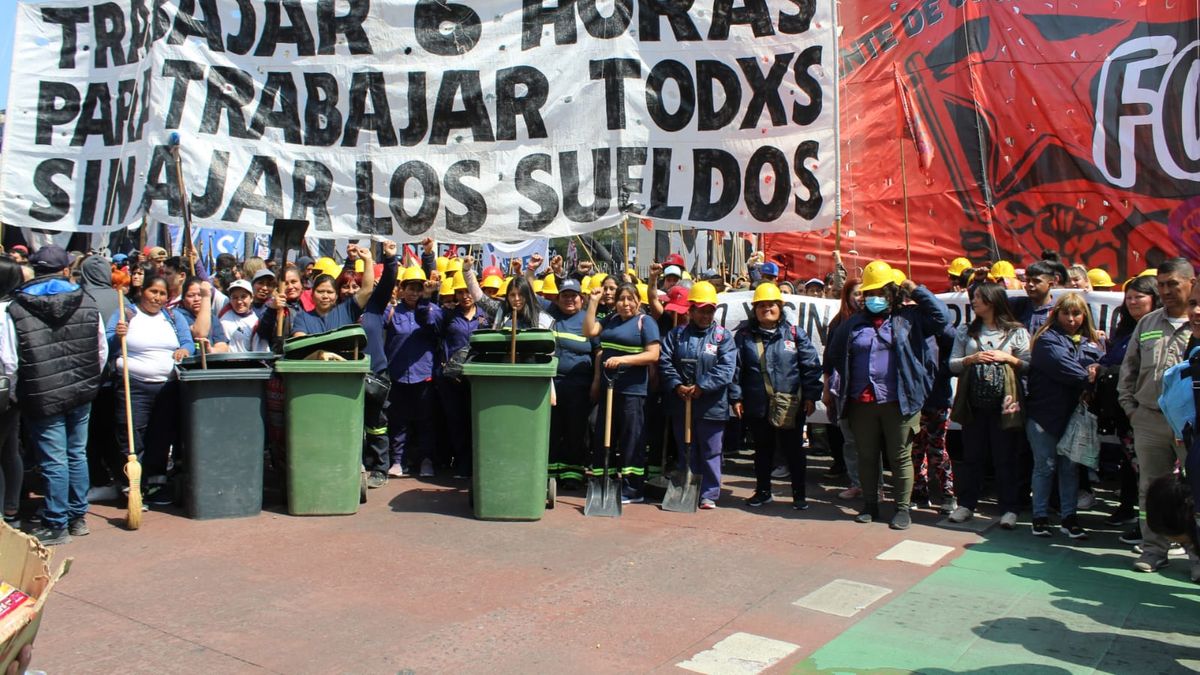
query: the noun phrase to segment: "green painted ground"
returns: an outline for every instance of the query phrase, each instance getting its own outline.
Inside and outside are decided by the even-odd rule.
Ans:
[[[1134,556],[1109,533],[1094,533],[1095,542],[1080,542],[1078,548],[1059,535],[1049,540],[1033,538],[1025,527],[1012,532],[993,530],[987,538],[814,653],[795,672],[846,673],[1015,673],[1041,675],[1068,673],[1171,673],[1200,671],[1200,585],[1189,582],[1187,558],[1173,558],[1170,568],[1157,574],[1137,574],[1129,568]]]

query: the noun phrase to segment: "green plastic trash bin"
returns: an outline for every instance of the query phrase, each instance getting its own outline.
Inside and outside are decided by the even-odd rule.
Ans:
[[[274,353],[209,354],[203,369],[200,357],[187,358],[177,367],[183,413],[182,441],[184,446],[183,503],[188,516],[195,519],[246,517],[260,513],[262,505],[263,464],[266,436],[264,418],[265,383],[270,377]]]
[[[287,455],[287,490],[288,512],[293,515],[340,515],[356,513],[360,502],[364,399],[364,378],[369,369],[369,359],[365,354],[366,337],[362,328],[355,325],[321,334],[304,336],[287,340],[275,368],[283,380]],[[321,351],[340,355],[345,361],[328,361],[311,358]]]
[[[473,355],[463,367],[470,384],[473,433],[473,471],[471,495],[474,517],[486,520],[539,520],[548,504],[552,507],[555,489],[547,474],[550,419],[550,387],[557,370],[553,333],[542,329],[518,332],[518,364],[508,363],[511,335],[497,331],[481,331],[471,337]]]

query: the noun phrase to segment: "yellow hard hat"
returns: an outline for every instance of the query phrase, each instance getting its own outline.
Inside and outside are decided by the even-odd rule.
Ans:
[[[684,280],[692,280],[692,276],[690,274],[687,270],[683,270],[681,278]]]
[[[949,276],[958,277],[962,275],[966,271],[972,268],[972,264],[970,260],[964,257],[959,257],[952,260],[947,271]]]
[[[464,290],[468,290],[467,284],[465,280],[465,276],[461,274],[455,275],[452,279],[453,282],[452,287],[452,291]]]
[[[534,279],[532,283],[533,289],[535,294],[541,294],[543,286],[543,281],[540,279]]]
[[[717,295],[715,287],[709,282],[705,281],[701,281],[693,284],[688,293],[688,302],[695,304],[717,304]]]
[[[498,276],[493,275],[486,278],[481,285],[481,288],[486,289],[493,289],[498,291],[503,285],[503,280]],[[458,275],[460,276],[455,278],[462,278],[462,275]],[[465,284],[465,278],[463,283]]]
[[[441,282],[439,292],[439,296],[449,296],[454,294],[454,289],[453,287],[454,277],[444,277]]]
[[[882,288],[890,283],[895,283],[895,278],[891,267],[887,262],[880,260],[875,260],[870,263],[864,268],[860,290],[864,292],[875,290]]]
[[[641,304],[645,305],[649,305],[648,289],[648,285],[644,283],[637,283],[636,286],[638,291]]]
[[[608,275],[602,272],[596,274],[591,277],[591,288],[597,288],[601,286]]]
[[[779,288],[776,284],[769,282],[765,282],[758,285],[755,291],[752,299],[752,303],[782,301],[782,294]]]
[[[449,259],[443,256],[438,256],[435,262],[437,271],[441,274],[444,274],[447,268],[449,263]]]
[[[1005,260],[1000,260],[993,264],[989,272],[989,278],[994,279],[1016,279],[1016,272],[1012,263]]]
[[[340,272],[341,268],[331,257],[320,257],[314,264],[314,269],[320,273],[336,277]]]
[[[899,269],[893,267],[892,271],[894,282],[898,285],[903,284],[907,279],[906,275]]]
[[[462,272],[463,268],[462,260],[458,258],[454,258],[449,260],[443,272],[445,274],[457,274]]]
[[[541,293],[544,295],[557,295],[559,291],[558,290],[555,275],[551,274],[544,277],[541,281]]]
[[[1111,288],[1116,285],[1108,273],[1103,268],[1093,268],[1088,271],[1087,276],[1089,281],[1093,288]]]
[[[361,259],[355,259],[354,271],[360,274],[364,272],[364,261]]]
[[[412,281],[417,281],[424,282],[428,280],[424,270],[418,266],[409,266],[401,269],[402,273],[400,278],[401,284],[402,284]]]
[[[1142,272],[1137,275],[1138,277],[1149,276],[1157,276],[1157,268],[1148,268]]]
[[[581,288],[580,290],[581,294],[588,294],[590,291],[591,276],[584,276],[580,283]]]
[[[511,277],[506,277],[502,282],[497,292],[497,294],[502,296],[506,296],[510,281],[511,281]]]

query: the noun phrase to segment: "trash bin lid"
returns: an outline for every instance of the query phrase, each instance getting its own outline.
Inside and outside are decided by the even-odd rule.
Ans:
[[[360,325],[349,325],[338,329],[319,334],[306,335],[286,340],[283,347],[283,358],[289,360],[304,359],[315,352],[323,350],[337,353],[348,359],[357,347],[360,359],[366,358],[366,333]]]
[[[208,369],[225,369],[269,367],[278,356],[272,352],[244,352],[240,353],[227,352],[223,353],[210,353],[205,356]],[[194,356],[188,357],[182,360],[179,365],[181,370],[201,370],[201,360],[198,353]]]
[[[546,329],[523,329],[517,331],[517,352],[522,355],[539,354],[546,355],[553,354],[556,349],[556,341],[553,331]],[[510,330],[497,330],[489,329],[475,331],[470,338],[471,349],[479,353],[508,353],[512,337]]]

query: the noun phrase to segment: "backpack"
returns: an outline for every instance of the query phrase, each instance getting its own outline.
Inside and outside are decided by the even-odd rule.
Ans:
[[[972,409],[981,411],[990,410],[998,410],[1003,402],[1005,394],[1004,388],[1005,370],[1008,366],[1002,363],[977,363],[972,365],[972,376],[968,392],[968,401]],[[976,336],[975,340],[978,352],[986,351]],[[1007,335],[996,349],[1000,350],[1007,344],[1009,337]]]

